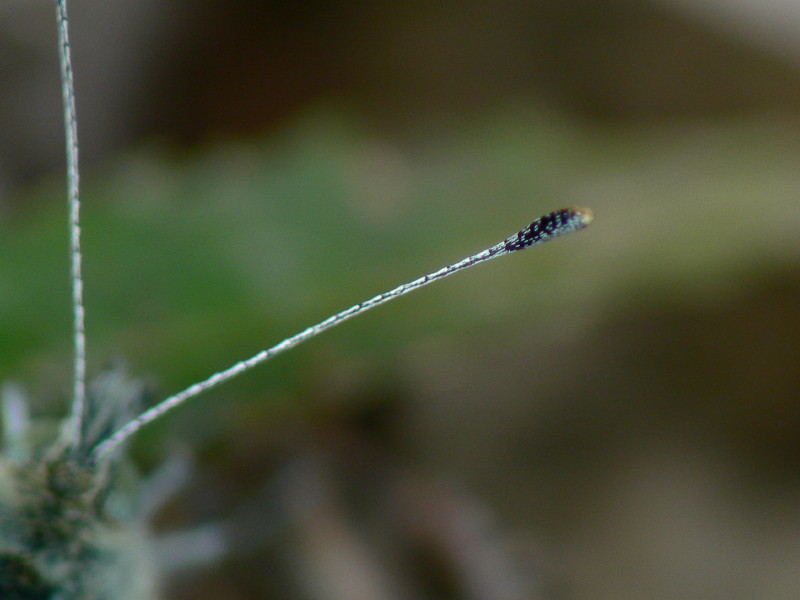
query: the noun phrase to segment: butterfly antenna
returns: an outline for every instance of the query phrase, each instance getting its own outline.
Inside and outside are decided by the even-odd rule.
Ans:
[[[592,211],[584,208],[569,208],[552,212],[536,220],[518,232],[497,244],[459,261],[396,287],[337,313],[318,323],[307,328],[275,345],[210,376],[205,380],[192,385],[147,410],[111,435],[93,450],[91,458],[95,461],[106,460],[122,444],[143,427],[188,400],[204,392],[337,325],[370,309],[455,273],[494,258],[543,243],[553,238],[585,228],[593,219]]]
[[[74,358],[73,369],[74,388],[71,410],[67,426],[67,433],[70,446],[74,449],[80,448],[82,441],[82,430],[86,408],[86,342],[84,316],[80,214],[77,123],[72,62],[70,49],[66,0],[56,0],[56,5],[63,111],[65,127],[67,179],[69,215],[71,268],[70,273],[72,296]]]

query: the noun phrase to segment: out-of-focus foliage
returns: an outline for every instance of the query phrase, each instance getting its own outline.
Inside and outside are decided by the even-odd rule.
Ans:
[[[543,543],[551,566],[538,565],[545,581],[560,581],[571,597],[626,598],[645,580],[649,598],[786,598],[771,588],[800,557],[800,547],[764,533],[748,539],[747,530],[778,517],[795,528],[800,512],[774,500],[797,492],[796,466],[800,450],[791,440],[800,425],[797,302],[800,272],[800,124],[776,118],[673,123],[627,129],[582,126],[531,103],[519,102],[442,131],[399,141],[381,136],[342,111],[323,106],[264,140],[218,143],[184,156],[155,143],[129,151],[86,177],[84,197],[85,270],[91,369],[119,354],[168,393],[271,344],[339,309],[499,240],[543,212],[568,205],[591,206],[597,221],[581,234],[449,280],[350,323],[196,401],[142,437],[136,449],[151,462],[176,440],[200,449],[225,492],[207,481],[191,494],[196,520],[258,486],[236,473],[261,474],[287,454],[306,454],[335,438],[333,455],[363,435],[375,437],[365,456],[423,473],[449,475],[488,503],[522,546]],[[69,326],[65,213],[60,185],[50,181],[31,193],[0,221],[0,379],[22,379],[41,398],[58,398],[69,386]],[[295,547],[289,572],[309,558],[292,538],[272,548],[279,557]],[[217,463],[238,452],[248,458],[227,468]],[[763,503],[764,489],[781,490]],[[606,560],[604,575],[591,575]]]

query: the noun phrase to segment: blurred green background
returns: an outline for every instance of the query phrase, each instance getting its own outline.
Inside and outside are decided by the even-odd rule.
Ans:
[[[143,432],[133,449],[145,472],[182,447],[196,456],[191,482],[159,518],[159,532],[216,521],[230,528],[233,548],[227,558],[168,577],[165,598],[446,599],[795,599],[800,593],[800,107],[800,5],[763,1],[753,3],[642,1],[380,3],[86,2],[70,4],[83,169],[85,288],[91,373],[119,357],[165,396],[360,300],[495,243],[546,211],[572,205],[593,207],[597,221],[585,232],[478,269],[391,303],[215,390]],[[53,10],[50,2],[4,4],[0,26],[0,379],[24,382],[42,415],[60,412],[70,386],[70,323],[61,119]]]

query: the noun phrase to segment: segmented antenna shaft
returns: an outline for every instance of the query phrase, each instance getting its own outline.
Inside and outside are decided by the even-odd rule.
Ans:
[[[65,129],[70,240],[71,278],[73,314],[74,368],[74,386],[69,428],[70,444],[74,449],[81,446],[81,433],[85,410],[86,380],[86,342],[84,318],[81,240],[77,122],[73,76],[68,29],[68,21],[66,0],[56,0],[56,4],[63,110]]]
[[[213,375],[168,398],[146,411],[116,432],[96,447],[92,454],[93,460],[97,461],[108,458],[112,452],[141,428],[193,397],[198,395],[343,322],[381,304],[460,271],[499,256],[543,243],[551,239],[586,227],[593,219],[590,209],[570,208],[556,211],[535,220],[528,226],[499,243],[464,259],[377,295],[368,300],[352,306],[284,340],[278,344]]]

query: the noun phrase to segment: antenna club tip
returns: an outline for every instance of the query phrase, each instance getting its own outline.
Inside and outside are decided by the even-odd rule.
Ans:
[[[538,245],[556,237],[585,228],[593,221],[593,213],[590,209],[574,207],[562,209],[549,213],[535,220],[528,226],[504,241],[501,246],[504,252],[511,252]]]
[[[594,213],[590,208],[580,207],[575,207],[568,209],[572,212],[577,216],[579,220],[579,224],[581,228],[586,227],[593,222],[594,218]]]

